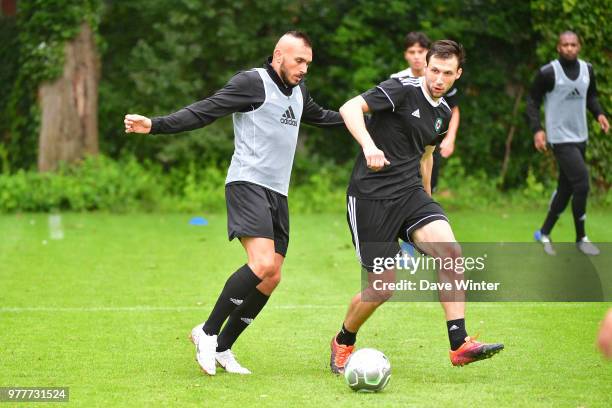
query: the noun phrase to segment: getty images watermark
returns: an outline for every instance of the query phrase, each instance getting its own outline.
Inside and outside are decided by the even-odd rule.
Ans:
[[[422,249],[426,252],[444,254],[438,257],[424,255],[413,247],[404,244],[401,251],[398,245],[391,243],[364,243],[359,247],[363,266],[361,277],[362,296],[376,300],[382,297],[386,299],[392,291],[391,301],[433,301],[440,297],[453,301],[464,297],[470,301],[553,302],[593,302],[612,301],[612,243],[598,243],[601,253],[597,256],[588,256],[579,251],[574,243],[554,243],[556,253],[553,257],[543,251],[541,244],[530,242],[488,242],[482,243],[471,242],[467,243],[430,243]]]
[[[373,261],[373,273],[379,275],[387,270],[406,271],[410,275],[414,275],[419,271],[446,271],[458,274],[457,278],[445,282],[433,281],[429,279],[421,279],[417,281],[403,279],[393,282],[387,282],[383,279],[374,279],[372,285],[375,290],[424,291],[437,291],[444,290],[448,291],[461,290],[476,291],[480,290],[491,291],[499,290],[500,282],[489,282],[484,280],[476,281],[472,279],[464,279],[464,273],[472,271],[485,271],[485,262],[487,255],[475,257],[441,257],[413,256],[403,250],[394,257],[376,257]]]

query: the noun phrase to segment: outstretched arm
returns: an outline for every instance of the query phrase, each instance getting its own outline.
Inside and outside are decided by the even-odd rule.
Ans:
[[[124,121],[126,133],[176,133],[196,129],[207,125],[219,118],[232,113],[254,109],[256,105],[261,104],[265,98],[262,81],[257,73],[252,71],[237,73],[225,86],[210,97],[194,103],[172,114],[160,117],[150,118],[141,115],[129,114],[125,116]]]
[[[376,147],[366,127],[364,117],[364,113],[369,111],[369,107],[363,97],[360,95],[346,102],[340,109],[340,113],[348,129],[355,139],[361,145],[367,164],[368,168],[377,171],[390,164],[381,150]]]

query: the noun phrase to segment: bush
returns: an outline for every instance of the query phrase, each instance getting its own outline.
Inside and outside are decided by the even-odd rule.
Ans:
[[[139,211],[193,212],[221,213],[225,211],[224,186],[226,172],[213,165],[202,167],[194,162],[164,171],[160,165],[148,162],[141,164],[133,157],[115,161],[104,156],[87,158],[77,165],[63,165],[54,173],[39,173],[20,170],[13,174],[0,174],[0,212],[43,212],[56,210],[87,211],[98,210],[116,212]],[[546,204],[555,185],[540,182],[534,175],[535,171],[529,168],[525,187],[507,192],[499,191],[497,179],[488,177],[483,170],[468,172],[459,157],[453,157],[446,162],[441,173],[439,187],[435,197],[446,209],[468,209],[481,210],[494,207],[539,208]],[[289,205],[292,213],[341,213],[345,211],[345,196],[352,167],[352,161],[341,165],[302,153],[296,157],[289,197]],[[611,206],[612,194],[609,190],[593,190],[589,204],[597,206]]]
[[[56,209],[81,211],[88,210],[105,210],[119,212],[133,209],[148,210],[155,208],[163,195],[163,188],[157,180],[155,172],[148,171],[133,158],[122,161],[114,161],[102,156],[87,158],[78,165],[70,166],[63,164],[56,173],[42,173],[28,172],[21,170],[12,175],[0,174],[0,211],[48,211]]]

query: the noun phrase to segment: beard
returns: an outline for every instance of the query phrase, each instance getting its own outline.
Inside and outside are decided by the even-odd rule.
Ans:
[[[295,86],[300,81],[295,82],[290,79],[290,75],[284,64],[281,64],[280,69],[280,77],[283,82],[287,85]]]
[[[439,98],[443,96],[447,92],[445,91],[440,92],[434,89],[433,85],[428,85],[428,89],[430,94],[433,98]]]

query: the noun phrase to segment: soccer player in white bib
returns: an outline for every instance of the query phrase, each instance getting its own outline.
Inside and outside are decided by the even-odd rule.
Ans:
[[[585,161],[588,133],[586,110],[590,111],[597,120],[604,133],[608,133],[609,124],[597,99],[597,92],[594,73],[592,65],[578,58],[581,44],[577,34],[569,31],[560,34],[557,46],[559,58],[540,68],[534,80],[527,102],[527,115],[530,127],[534,135],[534,145],[538,151],[544,152],[549,145],[557,161],[559,172],[557,187],[550,201],[548,213],[541,228],[534,233],[535,240],[541,242],[547,255],[556,255],[550,236],[556,222],[567,206],[571,197],[577,248],[586,255],[599,255],[599,249],[588,239],[585,229],[587,199],[589,190],[589,176]],[[540,122],[540,107],[543,100],[545,107],[545,131]]]
[[[321,127],[345,126],[338,112],[323,109],[312,99],[303,80],[313,57],[311,41],[305,33],[291,30],[281,37],[275,47],[273,54],[262,67],[240,72],[231,78],[227,84],[213,95],[167,116],[152,118],[134,114],[125,115],[125,132],[148,133],[176,133],[205,126],[222,116],[233,114],[235,148],[226,179],[226,197],[229,239],[239,238],[247,256],[247,262],[228,278],[207,320],[191,329],[190,337],[196,347],[196,359],[205,374],[215,375],[217,363],[230,373],[251,374],[249,370],[238,363],[231,349],[237,338],[258,315],[279,283],[289,241],[289,219],[287,199],[291,171],[301,122]]]

